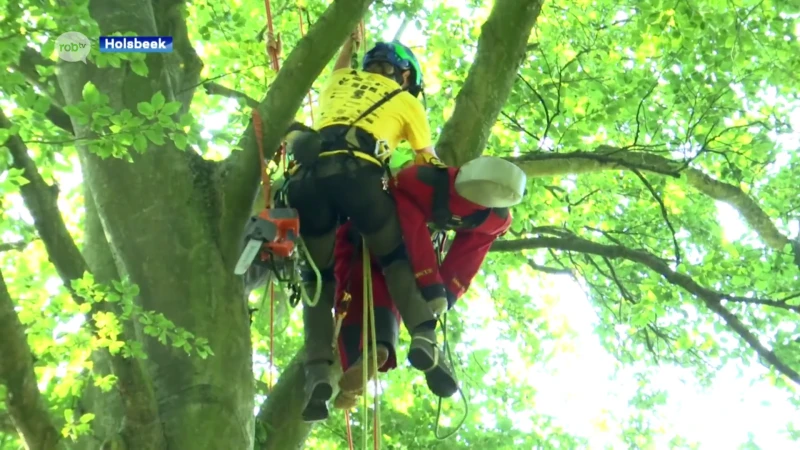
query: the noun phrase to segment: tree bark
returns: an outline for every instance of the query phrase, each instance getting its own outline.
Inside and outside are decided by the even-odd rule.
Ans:
[[[301,449],[313,426],[300,420],[304,397],[304,380],[303,363],[305,354],[304,349],[300,349],[289,364],[283,371],[278,381],[269,394],[269,400],[262,405],[256,419],[256,448],[262,450],[284,450]]]
[[[543,0],[496,0],[487,21],[483,24],[478,42],[477,54],[462,88],[456,97],[454,112],[445,125],[436,146],[437,152],[444,162],[452,166],[460,166],[482,154],[497,118],[510,93],[517,76],[518,69],[525,56],[528,39],[543,5]]]
[[[142,338],[148,358],[147,376],[135,391],[121,391],[123,405],[146,397],[152,382],[154,410],[148,419],[126,413],[124,423],[160,429],[146,441],[131,434],[124,436],[129,449],[160,448],[251,448],[253,438],[253,410],[254,388],[248,314],[242,298],[242,283],[223,266],[215,232],[207,219],[212,206],[207,200],[209,190],[206,165],[197,154],[178,152],[170,144],[161,147],[151,146],[145,154],[133,158],[133,164],[117,159],[101,159],[84,148],[79,149],[85,183],[91,195],[88,201],[94,202],[121,275],[129,277],[140,289],[139,301],[143,309],[162,313],[176,325],[208,340],[216,356],[204,359],[164,345],[151,338]],[[149,101],[153,93],[160,90],[168,101],[181,100],[186,110],[192,96],[177,97],[180,87],[196,78],[196,67],[186,63],[181,71],[178,63],[192,59],[175,35],[176,54],[146,56],[150,75],[143,79],[125,67],[100,69],[90,66],[63,64],[57,78],[67,104],[81,102],[83,86],[90,80],[108,98],[112,109],[137,111],[137,102]],[[119,31],[134,32],[139,35],[171,34],[181,16],[175,14],[178,2],[142,2],[106,1],[91,3],[91,13],[104,35]],[[91,137],[90,129],[73,122],[77,137]]]

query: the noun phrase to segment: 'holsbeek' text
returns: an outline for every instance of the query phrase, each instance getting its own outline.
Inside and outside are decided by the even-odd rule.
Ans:
[[[101,53],[132,53],[136,52],[155,53],[171,53],[173,50],[173,38],[170,36],[138,36],[134,37],[128,36],[103,36],[99,38],[99,46]]]

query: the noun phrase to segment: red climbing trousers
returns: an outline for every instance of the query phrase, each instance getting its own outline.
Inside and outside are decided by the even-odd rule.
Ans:
[[[486,208],[468,201],[456,193],[453,184],[459,169],[427,166],[413,166],[399,172],[390,186],[398,209],[398,214],[409,259],[422,292],[428,302],[437,298],[447,298],[449,309],[464,294],[477,273],[492,243],[510,227],[511,216],[507,208]],[[339,336],[338,347],[342,366],[344,371],[360,358],[362,352],[363,296],[363,265],[360,236],[349,221],[337,231],[335,253],[335,267],[337,310],[341,308],[345,292],[349,293],[351,297]],[[390,349],[389,359],[379,370],[384,372],[396,367],[396,346],[399,334],[400,317],[394,306],[379,265],[375,259],[371,257],[371,269],[376,326],[376,341]],[[428,226],[429,222],[440,229],[456,230],[455,237],[440,268]]]
[[[512,221],[508,208],[487,208],[471,202],[457,194],[454,185],[459,168],[416,165],[399,171],[390,186],[398,211],[398,215],[408,254],[418,284],[426,300],[431,301],[437,298],[447,297],[448,310],[466,291],[479,270],[492,243],[509,229]],[[431,238],[429,223],[436,229],[456,231],[454,239],[440,267]]]
[[[346,307],[346,314],[343,320],[337,344],[342,368],[344,372],[361,357],[363,347],[362,336],[364,307],[363,282],[363,260],[361,235],[355,230],[351,222],[348,222],[337,230],[334,257],[335,261],[334,274],[336,281],[336,312]],[[378,261],[372,256],[370,263],[373,291],[373,300],[375,309],[376,341],[389,349],[389,358],[379,370],[385,372],[397,366],[395,349],[399,336],[400,316],[391,299],[385,279]],[[343,304],[345,293],[349,293],[351,299],[348,305]]]

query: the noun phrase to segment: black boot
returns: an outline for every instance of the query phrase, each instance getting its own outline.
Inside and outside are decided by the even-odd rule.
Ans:
[[[434,394],[440,397],[451,397],[458,389],[457,382],[450,367],[436,343],[435,325],[437,320],[417,286],[413,272],[408,261],[400,260],[385,267],[383,271],[387,282],[387,286],[395,305],[412,337],[412,342],[409,350],[408,359],[413,367],[424,372],[428,386]]]
[[[439,349],[436,343],[435,330],[425,330],[412,333],[412,340],[407,358],[413,367],[425,373],[426,382],[430,390],[436,395],[440,397],[448,398],[454,395],[458,390],[458,385],[452,370],[449,366],[445,357],[445,353]]]
[[[321,361],[307,362],[304,369],[305,379],[305,406],[302,412],[302,417],[305,422],[310,423],[327,420],[329,414],[327,406],[327,402],[332,397],[333,391],[333,387],[331,383],[331,361],[323,360]]]
[[[324,281],[320,298],[318,304],[313,307],[303,304],[303,314],[305,338],[306,361],[305,366],[305,405],[302,412],[303,420],[307,422],[324,421],[328,416],[328,409],[326,403],[332,397],[333,389],[331,378],[331,368],[334,361],[333,346],[334,319],[332,312],[332,308],[335,291],[335,282]],[[314,292],[315,287],[313,282],[306,286],[306,292]]]

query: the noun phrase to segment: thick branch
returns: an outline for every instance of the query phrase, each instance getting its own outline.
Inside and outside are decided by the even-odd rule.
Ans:
[[[207,95],[217,95],[242,101],[250,108],[254,109],[258,107],[259,103],[256,100],[244,93],[214,82],[208,82],[203,84]],[[277,151],[270,160],[276,164],[278,164],[280,160],[280,155]],[[295,124],[299,124],[299,122],[294,122]],[[259,191],[258,195],[262,195]],[[261,187],[259,187],[260,192]]]
[[[35,50],[27,46],[20,55],[18,64],[12,66],[12,68],[22,74],[31,85],[36,87],[46,95],[50,97],[52,103],[44,115],[54,124],[58,127],[74,135],[74,130],[69,116],[61,109],[64,105],[64,98],[55,76],[47,78],[41,76],[36,66],[52,68],[55,63],[45,58]]]
[[[737,186],[716,180],[697,169],[684,167],[682,163],[649,153],[630,151],[624,149],[606,146],[601,146],[594,152],[544,153],[534,153],[510,159],[521,167],[529,177],[538,177],[595,172],[606,170],[629,170],[633,169],[652,172],[674,177],[683,177],[689,185],[711,198],[728,204],[735,208],[748,224],[770,248],[781,250],[791,241],[781,233],[766,213],[759,207],[757,202]]]
[[[512,89],[518,68],[525,55],[528,38],[541,9],[543,0],[497,0],[489,17],[482,27],[475,59],[462,88],[456,97],[453,115],[445,125],[437,144],[437,152],[446,164],[459,166],[479,156],[483,152],[496,120]]]
[[[12,167],[23,170],[23,175],[30,182],[21,187],[21,193],[25,203],[33,218],[35,227],[44,244],[50,258],[66,287],[71,291],[70,281],[82,277],[87,268],[83,258],[68,231],[58,208],[56,190],[45,182],[39,173],[35,164],[28,154],[28,149],[17,134],[9,137],[6,145],[10,150],[13,160]],[[13,125],[1,110],[0,113],[0,128],[10,129]]]
[[[301,415],[304,397],[304,378],[303,364],[305,353],[302,348],[285,369],[270,393],[267,400],[262,404],[256,419],[256,450],[278,450],[301,449],[311,430],[312,426],[301,419]]]
[[[301,449],[312,428],[310,424],[305,423],[301,417],[301,409],[303,405],[305,377],[303,367],[303,362],[305,358],[305,349],[301,348],[283,371],[278,381],[272,389],[267,398],[262,404],[256,419],[256,450],[278,450]],[[341,368],[337,362],[333,368],[332,378],[337,380],[341,373]],[[337,395],[336,389],[333,395]]]
[[[17,250],[21,250],[25,248],[29,243],[28,241],[16,241],[18,242],[0,243],[0,253]]]
[[[214,82],[203,83],[205,91],[208,95],[217,95],[244,101],[247,106],[254,109],[259,106],[259,102],[243,93]]]
[[[373,0],[339,0],[332,3],[321,17],[310,28],[306,36],[300,40],[289,55],[264,99],[257,108],[263,120],[265,157],[270,158],[279,145],[284,132],[292,122],[294,114],[301,107],[303,100],[313,83],[366,12]],[[239,250],[240,231],[248,217],[259,179],[259,156],[252,124],[247,128],[239,144],[243,151],[233,153],[223,164],[220,174],[223,182],[223,199],[226,209],[223,213],[222,225],[223,249],[226,264],[232,269]]]
[[[776,354],[761,344],[759,338],[753,334],[739,318],[723,306],[721,302],[726,299],[725,295],[699,285],[694,279],[687,275],[673,271],[666,262],[649,253],[639,250],[633,250],[623,246],[599,244],[576,236],[570,236],[564,235],[564,237],[542,237],[527,239],[504,241],[496,241],[490,251],[505,252],[518,252],[523,250],[545,248],[576,252],[601,256],[610,259],[624,259],[641,264],[658,273],[671,284],[678,286],[699,298],[708,308],[714,312],[766,362],[771,365],[779,372],[796,383],[800,385],[800,374],[778,358]]]
[[[68,231],[58,209],[56,191],[43,180],[35,164],[28,154],[28,149],[18,135],[12,135],[6,143],[13,158],[13,167],[23,170],[23,175],[29,182],[20,188],[23,199],[34,220],[35,227],[46,248],[50,260],[55,267],[67,290],[71,292],[76,302],[83,303],[83,299],[75,295],[71,286],[72,281],[83,277],[88,268],[86,263]],[[112,355],[112,364],[114,373],[119,379],[119,388],[123,396],[127,424],[133,431],[130,435],[135,439],[150,439],[150,442],[159,442],[163,438],[158,428],[157,412],[155,408],[156,403],[140,361]],[[11,122],[0,110],[0,128],[11,128]]]
[[[0,273],[0,381],[7,387],[6,405],[15,427],[29,449],[45,450],[61,448],[61,437],[50,416],[45,402],[39,390],[33,363],[33,356],[26,339],[24,326],[20,322],[14,310],[14,306],[1,272]]]

